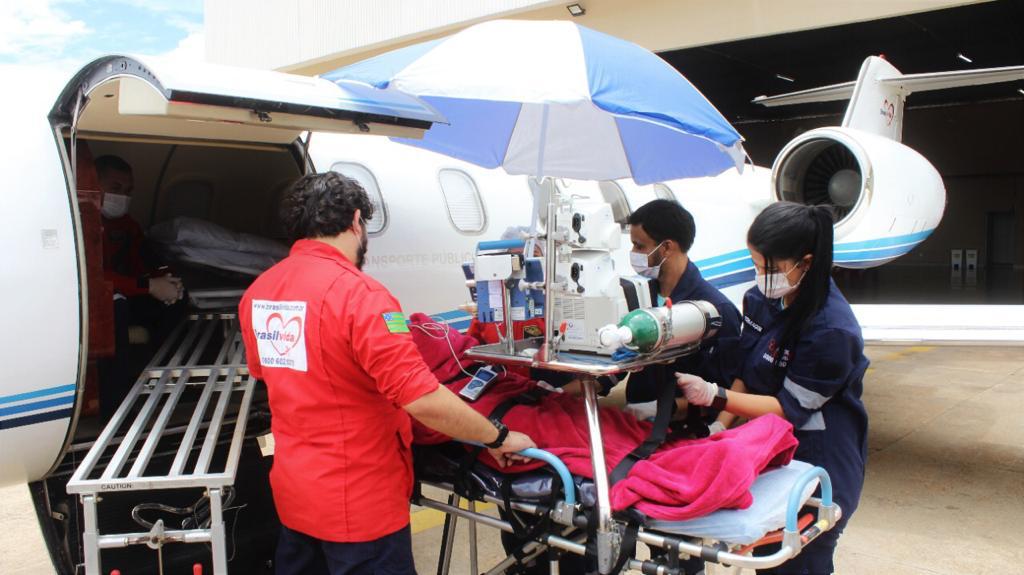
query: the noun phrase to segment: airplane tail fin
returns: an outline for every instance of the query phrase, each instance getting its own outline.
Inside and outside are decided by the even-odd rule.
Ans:
[[[767,106],[789,105],[850,99],[850,103],[841,125],[884,136],[897,141],[901,141],[902,133],[904,102],[912,92],[1013,81],[1024,79],[1024,66],[915,74],[903,74],[882,57],[872,56],[864,61],[856,81],[837,84],[774,96],[759,96],[752,101]]]
[[[900,85],[882,81],[903,76],[894,66],[882,58],[871,55],[862,65],[842,123],[843,127],[854,128],[886,137],[899,142],[902,138],[902,132],[904,105],[906,96],[909,92],[904,91]]]

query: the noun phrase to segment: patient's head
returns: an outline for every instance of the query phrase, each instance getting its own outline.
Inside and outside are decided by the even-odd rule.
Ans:
[[[374,207],[362,186],[357,181],[335,172],[302,176],[286,193],[282,202],[281,217],[285,228],[291,240],[306,239],[327,239],[342,240],[344,235],[352,235],[358,243],[355,264],[361,268],[367,247],[367,238],[365,222],[373,217]]]

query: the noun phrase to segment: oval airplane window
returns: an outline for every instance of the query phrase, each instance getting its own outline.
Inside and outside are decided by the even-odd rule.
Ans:
[[[452,169],[442,169],[439,173],[439,181],[451,222],[458,231],[465,233],[481,233],[485,228],[487,222],[483,204],[477,187],[473,179],[466,173],[460,170]]]
[[[599,186],[603,199],[611,205],[615,221],[625,228],[628,223],[628,219],[631,211],[627,198],[622,188],[616,182],[609,180],[599,182]]]
[[[674,193],[670,187],[666,184],[662,183],[654,183],[653,188],[656,198],[668,200],[673,201],[678,201]]]
[[[388,211],[376,179],[372,172],[362,164],[351,162],[336,162],[331,166],[331,170],[353,179],[362,185],[374,207],[374,216],[367,221],[367,233],[371,235],[379,234],[387,227],[388,219]]]

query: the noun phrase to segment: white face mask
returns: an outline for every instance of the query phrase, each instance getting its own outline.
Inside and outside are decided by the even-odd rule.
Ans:
[[[806,273],[802,274],[799,280],[793,285],[789,285],[788,275],[797,267],[793,267],[787,272],[778,272],[770,274],[756,274],[756,284],[760,291],[764,294],[767,299],[778,299],[786,296],[796,290]]]
[[[102,215],[109,219],[116,219],[126,214],[131,200],[130,196],[119,194],[109,193],[105,193],[103,197],[101,211]]]
[[[650,279],[658,279],[660,271],[661,263],[654,266],[649,266],[650,256],[658,250],[664,242],[657,245],[651,252],[647,253],[630,251],[630,263],[637,274]]]

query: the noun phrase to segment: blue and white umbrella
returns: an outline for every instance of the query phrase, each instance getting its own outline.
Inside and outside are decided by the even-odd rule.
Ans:
[[[323,75],[328,81],[353,80],[418,96],[447,117],[449,125],[435,124],[421,140],[395,139],[490,168],[503,167],[508,173],[593,180],[630,178],[641,184],[686,177],[715,175],[731,167],[742,168],[745,158],[741,136],[691,83],[657,55],[637,45],[569,22],[498,20],[475,25],[449,37],[397,50]]]

